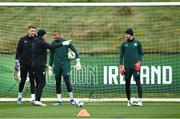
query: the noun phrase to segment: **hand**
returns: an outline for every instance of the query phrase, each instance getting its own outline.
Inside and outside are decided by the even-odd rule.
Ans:
[[[15,62],[14,70],[17,71],[21,70],[20,69],[20,65],[19,60],[16,59]]]
[[[46,66],[47,70],[47,73],[50,78],[53,74],[52,67],[50,66]]]
[[[64,46],[67,45],[68,46],[69,45],[71,40],[66,41],[62,42],[63,47]]]
[[[72,60],[75,59],[76,56],[74,52],[70,50],[69,49],[68,55],[68,59]]]
[[[80,59],[78,57],[76,65],[74,67],[78,72],[81,68],[81,66]]]
[[[20,65],[19,60],[16,59],[15,61],[14,72],[14,78],[16,81],[20,81],[21,80],[20,75]]]
[[[119,70],[121,75],[124,75],[125,71],[125,69],[123,65],[120,65],[120,70]]]
[[[137,71],[140,71],[141,63],[139,60],[135,65],[134,69]]]
[[[18,70],[14,69],[14,79],[19,82],[20,80],[21,82],[20,74],[20,70]]]

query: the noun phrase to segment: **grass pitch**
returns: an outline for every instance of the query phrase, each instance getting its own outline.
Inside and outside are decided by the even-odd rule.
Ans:
[[[91,116],[88,118],[180,118],[180,112],[179,114],[180,107],[180,103],[144,103],[144,106],[142,107],[135,106],[129,107],[126,106],[126,103],[85,103],[84,108],[89,112]],[[24,101],[22,105],[17,105],[16,102],[0,102],[0,117],[3,118],[80,118],[76,116],[80,110],[80,108],[75,106],[73,106],[68,103],[64,103],[63,105],[59,106],[55,106],[51,105],[54,103],[50,102],[45,103],[49,106],[45,107],[40,107],[31,105],[29,102],[25,102]]]

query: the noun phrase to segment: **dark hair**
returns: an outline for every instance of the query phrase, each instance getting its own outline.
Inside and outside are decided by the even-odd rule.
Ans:
[[[34,28],[32,29],[36,29],[37,28],[33,25],[29,25],[28,28],[29,29]]]
[[[53,33],[57,32],[60,33],[62,32],[59,30],[54,30]]]

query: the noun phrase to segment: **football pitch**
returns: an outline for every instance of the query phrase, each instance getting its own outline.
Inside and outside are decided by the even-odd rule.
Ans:
[[[128,107],[127,108],[126,103],[118,102],[120,103],[115,102],[117,103],[85,103],[84,107],[90,114],[91,115],[87,118],[180,118],[180,112],[179,114],[180,107],[180,103],[144,103],[143,107],[135,106]],[[53,102],[44,102],[48,105],[45,107],[41,107],[35,106],[30,104],[30,102],[25,102],[24,101],[22,105],[17,105],[16,102],[0,102],[0,117],[3,118],[80,118],[82,117],[77,117],[77,115],[80,110],[80,108],[76,106],[73,106],[68,103],[63,103],[62,105],[56,106],[53,105]]]

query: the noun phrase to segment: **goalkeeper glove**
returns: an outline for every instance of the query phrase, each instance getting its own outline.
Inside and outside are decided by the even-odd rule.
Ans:
[[[53,74],[52,67],[50,66],[46,66],[48,76],[51,77]]]
[[[76,56],[74,52],[70,50],[69,49],[68,55],[68,59],[72,60],[75,59]]]
[[[71,40],[69,40],[62,42],[63,47],[64,46],[67,45],[68,46],[69,45]]]
[[[14,72],[14,79],[19,82],[20,80],[21,82],[20,74],[20,70],[16,71],[15,69]]]
[[[18,81],[20,81],[21,80],[20,75],[20,65],[19,60],[16,59],[15,61],[14,72],[14,79]]]
[[[81,68],[81,65],[80,60],[78,57],[76,61],[77,61],[77,62],[75,66],[74,67],[78,72]]]
[[[141,63],[139,60],[135,65],[134,69],[137,71],[140,71]]]
[[[19,60],[16,59],[15,62],[14,70],[17,71],[21,70],[20,69],[20,65]]]
[[[124,75],[125,71],[125,69],[123,65],[120,65],[120,70],[119,70],[121,75]]]

